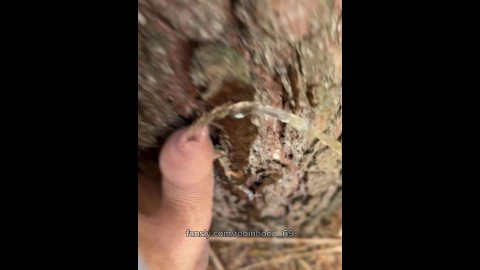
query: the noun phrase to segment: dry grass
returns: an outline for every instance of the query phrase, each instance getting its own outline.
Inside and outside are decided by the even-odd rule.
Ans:
[[[335,216],[334,221],[329,225],[321,229],[329,237],[315,238],[259,238],[255,237],[247,238],[209,238],[212,249],[209,270],[274,270],[278,269],[297,270],[312,270],[316,269],[329,270],[342,270],[341,209],[339,209]]]
[[[266,246],[251,241],[235,243],[233,242],[223,243],[212,241],[211,264],[209,269],[220,270],[227,270],[231,269],[246,270],[288,269],[334,269],[336,270],[341,269],[342,249],[341,241],[335,245],[329,244],[315,245],[295,244],[285,247],[284,244],[271,244]],[[298,239],[299,244],[304,239]],[[288,250],[291,252],[286,252],[282,250]]]

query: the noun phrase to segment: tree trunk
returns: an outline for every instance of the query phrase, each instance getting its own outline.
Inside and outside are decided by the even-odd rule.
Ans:
[[[158,152],[164,140],[173,130],[186,125],[212,109],[227,102],[255,101],[290,112],[307,120],[312,128],[340,141],[342,134],[342,55],[341,0],[193,0],[187,1],[139,0],[138,29],[138,119],[139,171],[161,181],[157,166]],[[250,229],[273,230],[293,229],[296,237],[325,236],[322,224],[341,204],[341,156],[317,139],[273,118],[257,115],[253,115],[238,119],[229,116],[210,125],[212,139],[220,156],[215,162],[214,230]]]

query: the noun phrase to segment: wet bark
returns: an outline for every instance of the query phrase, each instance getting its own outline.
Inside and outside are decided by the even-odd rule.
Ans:
[[[341,0],[215,0],[209,1],[195,0],[185,1],[139,0],[138,49],[138,119],[139,171],[161,181],[157,166],[157,154],[165,138],[176,128],[187,125],[207,111],[227,102],[255,101],[291,112],[309,121],[311,127],[341,141],[342,131],[342,13]],[[316,139],[275,119],[261,116],[249,116],[241,119],[226,118],[211,124],[211,135],[220,157],[215,161],[215,187],[213,228],[219,230],[242,229],[294,229],[297,236],[323,235],[321,225],[341,203],[341,157]]]

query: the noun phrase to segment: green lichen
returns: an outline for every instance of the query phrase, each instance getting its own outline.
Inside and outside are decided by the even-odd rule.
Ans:
[[[195,50],[194,57],[192,64],[191,75],[194,85],[205,90],[204,94],[201,96],[205,99],[215,94],[219,89],[223,82],[228,81],[234,81],[238,80],[247,83],[250,81],[249,67],[241,55],[236,51],[224,45],[218,44],[209,44],[200,47]]]

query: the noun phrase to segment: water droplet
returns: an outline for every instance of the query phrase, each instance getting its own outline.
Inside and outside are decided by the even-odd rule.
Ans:
[[[238,112],[239,113],[235,113],[233,116],[233,118],[237,119],[241,119],[245,117],[246,116],[242,113]]]

